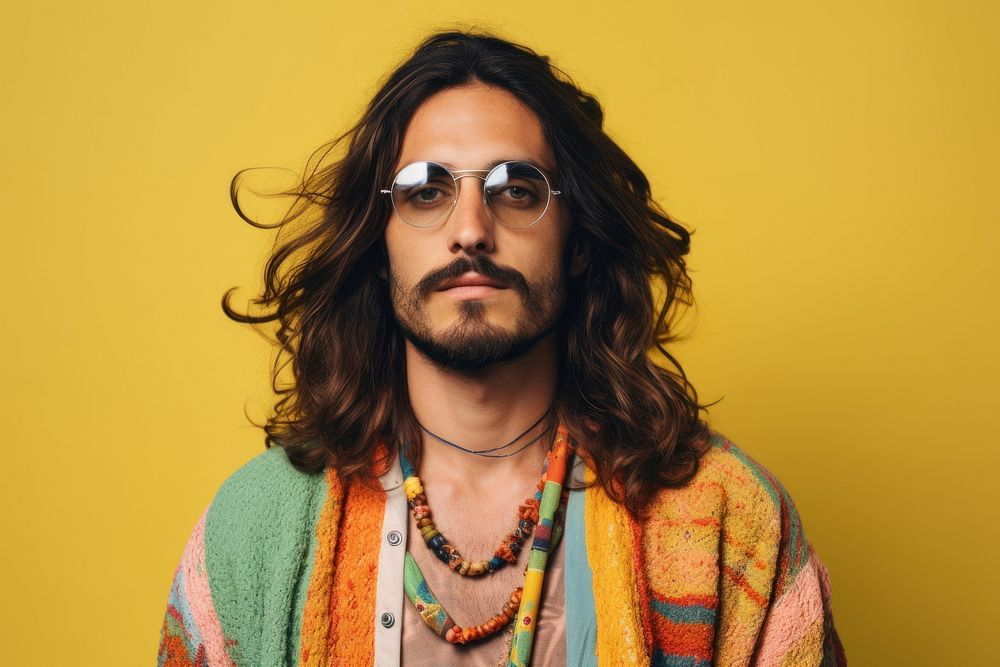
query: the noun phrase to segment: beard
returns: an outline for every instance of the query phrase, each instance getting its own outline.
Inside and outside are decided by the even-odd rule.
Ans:
[[[500,267],[480,254],[473,258],[460,258],[443,268],[430,273],[414,286],[406,288],[393,273],[389,275],[391,302],[396,323],[403,336],[425,357],[441,367],[466,372],[477,371],[491,366],[508,363],[524,356],[556,328],[562,315],[566,299],[566,275],[562,265],[554,273],[531,284],[516,270]],[[518,293],[523,307],[523,314],[514,330],[507,330],[489,321],[487,305],[477,300],[460,301],[456,304],[459,314],[457,321],[441,332],[434,332],[428,320],[423,305],[432,292],[443,282],[471,271],[501,282]]]

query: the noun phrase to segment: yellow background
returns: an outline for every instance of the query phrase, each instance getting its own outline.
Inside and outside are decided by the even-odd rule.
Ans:
[[[264,416],[269,349],[254,333],[225,319],[218,301],[228,286],[255,288],[271,236],[242,224],[227,203],[229,177],[242,166],[300,165],[310,151],[354,119],[383,75],[431,28],[476,22],[548,53],[606,104],[609,131],[645,169],[666,209],[695,230],[691,262],[699,307],[690,340],[676,349],[705,401],[725,397],[711,412],[712,423],[775,472],[796,499],[809,538],[831,570],[836,620],[853,665],[979,665],[995,661],[997,572],[998,252],[1000,248],[1000,23],[995,3],[902,1],[585,3],[509,2],[282,3],[254,1],[220,3],[173,2],[9,3],[0,33],[3,91],[2,212],[3,479],[2,618],[4,665],[152,665],[171,576],[189,531],[223,479],[262,448],[262,436],[243,415]]]

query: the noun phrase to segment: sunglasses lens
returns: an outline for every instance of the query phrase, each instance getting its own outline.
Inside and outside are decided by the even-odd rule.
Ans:
[[[528,227],[541,218],[548,205],[550,188],[544,174],[536,167],[528,163],[520,162],[507,162],[496,167],[488,176],[485,185],[485,194],[487,203],[492,213],[501,223],[510,227]]]
[[[442,166],[432,162],[423,161],[413,163],[405,167],[397,174],[392,189],[393,205],[397,213],[406,223],[417,227],[431,227],[442,221],[450,210],[455,199],[456,183],[450,172]]]

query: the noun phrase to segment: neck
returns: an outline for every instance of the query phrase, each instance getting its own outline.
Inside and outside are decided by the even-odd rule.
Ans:
[[[554,400],[557,371],[556,339],[554,333],[541,340],[524,356],[511,362],[470,373],[440,367],[406,343],[407,384],[411,406],[418,421],[427,429],[443,438],[469,449],[489,449],[509,442],[542,416]],[[438,475],[447,470],[472,483],[487,483],[502,475],[539,475],[545,452],[552,438],[552,433],[518,453],[506,458],[487,458],[454,449],[423,432],[421,474],[427,476]],[[495,452],[500,455],[513,452],[537,435],[540,429],[554,425],[551,415],[529,434],[509,448]]]

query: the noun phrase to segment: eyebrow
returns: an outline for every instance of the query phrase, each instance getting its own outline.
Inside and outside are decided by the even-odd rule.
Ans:
[[[500,164],[511,161],[526,162],[539,167],[545,171],[551,176],[555,174],[555,170],[548,166],[540,162],[530,158],[522,157],[508,158],[494,160],[485,165],[484,170],[488,171]],[[454,164],[444,161],[432,160],[452,170],[458,170]]]

